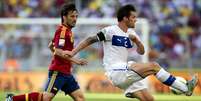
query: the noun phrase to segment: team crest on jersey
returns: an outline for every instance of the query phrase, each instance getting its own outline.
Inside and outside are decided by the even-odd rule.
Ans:
[[[126,48],[132,48],[132,45],[129,38],[127,37],[121,36],[113,35],[112,40],[112,45],[117,46],[125,47]]]

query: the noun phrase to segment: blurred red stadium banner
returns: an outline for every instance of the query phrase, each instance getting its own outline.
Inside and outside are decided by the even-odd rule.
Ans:
[[[0,72],[0,91],[37,91],[41,90],[44,86],[46,82],[47,74],[46,72],[15,72],[11,73],[5,72]],[[99,72],[91,72],[89,73],[78,73],[76,77],[77,77],[78,81],[79,82],[82,89],[82,90],[90,92],[95,92],[114,93],[118,93],[123,91],[121,90],[116,87],[114,87],[104,74],[105,73]],[[151,92],[164,93],[168,93],[170,92],[169,87],[164,85],[153,76],[151,76],[149,77],[150,83],[150,88]],[[190,77],[188,73],[179,71],[180,72],[171,72],[176,76],[181,76],[187,79],[190,79]],[[198,85],[195,90],[195,94],[201,94],[201,78],[199,75],[199,82]],[[201,72],[198,74],[201,75]]]

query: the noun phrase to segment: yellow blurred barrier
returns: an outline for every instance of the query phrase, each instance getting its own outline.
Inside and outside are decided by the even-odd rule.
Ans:
[[[47,75],[47,73],[41,72],[10,72],[12,73],[6,72],[0,72],[0,91],[37,91],[41,89],[44,85],[46,81]]]
[[[47,77],[47,73],[45,72],[15,72],[11,73],[5,72],[0,72],[0,91],[37,91],[41,90],[44,86],[46,82]],[[122,90],[121,90],[116,87],[114,87],[104,74],[105,73],[99,72],[91,72],[89,73],[78,73],[76,77],[81,86],[82,90],[90,92],[98,92],[111,93],[115,93],[122,92]],[[150,76],[149,79],[150,82],[149,83],[151,92],[164,93],[168,93],[170,92],[169,87],[163,84],[159,81],[153,76]],[[179,71],[181,72],[171,72],[176,76],[181,76],[187,79],[190,79],[190,77],[187,72],[183,72]],[[198,85],[195,90],[195,94],[201,94],[201,78],[199,75],[199,79]],[[201,72],[198,74],[201,75]]]

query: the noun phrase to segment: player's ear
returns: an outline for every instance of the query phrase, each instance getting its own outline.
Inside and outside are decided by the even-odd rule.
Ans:
[[[124,16],[123,19],[124,21],[128,21],[128,17]]]
[[[62,16],[63,20],[66,20],[66,16]]]

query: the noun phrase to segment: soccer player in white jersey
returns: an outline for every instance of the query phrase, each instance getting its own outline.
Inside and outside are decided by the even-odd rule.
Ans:
[[[132,47],[135,43],[137,47],[136,51],[141,55],[145,53],[144,47],[142,43],[136,35],[134,31],[130,31],[127,29],[132,28],[134,28],[137,17],[135,8],[131,5],[125,5],[118,10],[117,15],[118,24],[106,27],[101,30],[95,35],[89,37],[84,40],[74,49],[70,52],[66,52],[62,55],[69,56],[73,56],[80,51],[86,47],[96,42],[102,42],[104,50],[103,64],[106,71],[106,73],[107,77],[111,80],[114,85],[124,90],[125,90],[125,95],[128,97],[133,98],[137,98],[142,101],[151,101],[155,100],[152,97],[145,88],[142,87],[134,84],[140,83],[140,79],[141,80],[150,75],[153,75],[160,81],[164,84],[170,86],[179,90],[183,92],[186,96],[191,96],[196,85],[198,80],[198,76],[194,75],[191,80],[187,81],[187,83],[185,84],[177,79],[172,75],[163,69],[159,64],[155,62],[141,63],[135,63],[137,62],[129,63],[127,61],[128,53],[128,49]]]

